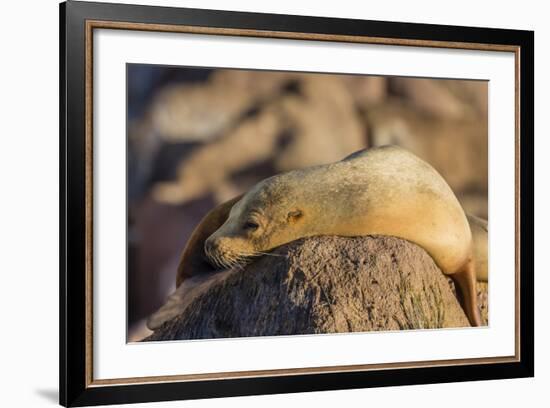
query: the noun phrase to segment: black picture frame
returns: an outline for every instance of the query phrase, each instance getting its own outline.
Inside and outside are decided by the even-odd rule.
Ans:
[[[68,1],[60,5],[60,269],[60,403],[65,406],[77,406],[127,403],[329,390],[526,377],[534,376],[534,76],[534,32],[527,31],[343,19],[114,4]],[[86,185],[86,155],[90,154],[86,144],[86,39],[87,21],[101,21],[186,26],[293,33],[317,34],[329,36],[351,36],[433,42],[510,46],[518,48],[519,63],[518,94],[519,130],[522,142],[516,153],[516,164],[521,170],[516,196],[522,200],[518,223],[521,254],[517,262],[519,269],[519,360],[489,364],[467,364],[372,370],[187,381],[172,381],[149,383],[93,385],[86,368],[90,357],[87,340],[87,308],[91,301],[87,287],[85,268],[90,235],[87,235],[87,203],[90,199]]]

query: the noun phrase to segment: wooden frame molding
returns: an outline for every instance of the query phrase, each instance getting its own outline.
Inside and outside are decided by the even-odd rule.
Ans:
[[[490,364],[520,361],[519,332],[520,305],[519,300],[519,263],[516,261],[516,310],[515,355],[510,356],[444,360],[377,364],[349,365],[267,370],[143,377],[104,379],[93,379],[93,305],[91,301],[93,297],[93,210],[92,205],[93,195],[93,29],[112,29],[155,32],[172,32],[179,33],[251,37],[351,43],[380,44],[386,45],[443,48],[506,52],[515,53],[516,67],[515,81],[516,85],[516,151],[519,151],[520,130],[519,123],[519,57],[520,47],[507,45],[414,40],[338,35],[310,34],[287,32],[231,29],[204,27],[134,23],[94,20],[86,20],[86,181],[87,213],[86,236],[88,240],[86,244],[86,290],[88,297],[86,319],[86,382],[88,386],[95,386],[186,381],[202,381],[206,380],[264,376],[275,376],[320,373],[332,373],[346,371],[363,371],[396,368],[411,368],[474,364]],[[519,174],[520,168],[519,157],[516,153],[516,221],[519,225]],[[516,226],[516,238],[518,242],[516,260],[519,260],[519,228]]]
[[[60,403],[69,406],[88,405],[326,390],[393,385],[524,377],[534,376],[533,248],[534,192],[533,144],[534,88],[534,34],[528,31],[508,30],[279,15],[70,1],[60,5],[60,303]],[[103,379],[94,379],[93,284],[94,196],[93,161],[93,79],[94,31],[106,29],[296,40],[473,50],[514,53],[515,63],[515,354],[510,356],[316,367]]]

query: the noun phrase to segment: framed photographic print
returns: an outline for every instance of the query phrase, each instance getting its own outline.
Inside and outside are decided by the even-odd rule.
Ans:
[[[108,404],[523,377],[534,376],[533,279],[533,151],[534,33],[525,31],[68,1],[60,5],[60,134],[61,231],[60,254],[60,403],[69,406]]]

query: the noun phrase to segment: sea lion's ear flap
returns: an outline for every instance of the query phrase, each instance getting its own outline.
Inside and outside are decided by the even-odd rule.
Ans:
[[[300,210],[292,210],[294,211],[290,211],[287,216],[287,220],[290,222],[294,222],[300,219],[303,215],[302,211]]]

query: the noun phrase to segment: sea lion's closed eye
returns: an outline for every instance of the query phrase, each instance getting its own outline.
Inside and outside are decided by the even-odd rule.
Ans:
[[[244,225],[244,229],[251,231],[254,231],[258,229],[259,228],[259,224],[257,222],[250,220],[251,221],[247,221]]]
[[[303,214],[301,210],[295,210],[288,213],[287,218],[290,221],[295,221],[299,219],[303,216]]]

